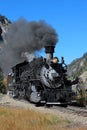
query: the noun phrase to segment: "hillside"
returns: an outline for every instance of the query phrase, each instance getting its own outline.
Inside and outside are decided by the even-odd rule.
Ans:
[[[2,51],[1,47],[3,43],[4,44],[5,39],[4,38],[5,32],[6,34],[7,27],[11,22],[4,16],[0,15],[0,55],[1,53],[1,49]],[[6,87],[5,89],[4,80],[3,82],[4,78],[3,73],[0,65],[0,93],[6,93]],[[0,59],[0,63],[1,65],[1,61]]]
[[[68,65],[68,74],[71,79],[73,79],[77,77],[79,77],[81,84],[83,84],[86,88],[87,84],[87,51],[83,56],[79,58],[74,60],[71,64]]]

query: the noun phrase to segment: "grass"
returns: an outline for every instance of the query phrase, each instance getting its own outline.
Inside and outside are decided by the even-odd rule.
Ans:
[[[45,114],[33,111],[34,110],[27,110],[23,109],[13,108],[0,107],[0,130],[59,130],[57,129],[62,130],[87,130],[87,127],[86,129],[82,128],[83,129],[77,128],[76,129],[74,128],[71,129],[65,126],[69,125],[70,122],[69,121],[62,118],[58,116],[56,116],[49,114]]]

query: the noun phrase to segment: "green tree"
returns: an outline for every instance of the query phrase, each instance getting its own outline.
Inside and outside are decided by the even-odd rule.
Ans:
[[[4,78],[3,73],[1,67],[0,69],[0,93],[1,93],[5,94],[6,92],[6,88],[4,82]]]

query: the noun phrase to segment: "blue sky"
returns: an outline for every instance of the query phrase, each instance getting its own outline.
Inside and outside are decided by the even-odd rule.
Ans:
[[[56,31],[59,37],[59,41],[56,46],[54,55],[59,57],[60,60],[61,56],[63,56],[64,57],[67,64],[71,63],[74,59],[79,58],[86,52],[87,52],[87,0],[0,0],[0,14],[4,15],[13,22],[14,21],[18,20],[21,17],[23,17],[28,20],[31,21],[35,20],[36,21],[40,20],[44,20],[54,28],[55,28]]]

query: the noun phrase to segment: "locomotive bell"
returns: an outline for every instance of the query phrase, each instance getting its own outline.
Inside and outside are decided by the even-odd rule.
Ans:
[[[53,59],[53,55],[55,46],[45,46],[46,58],[46,60],[50,60]]]

